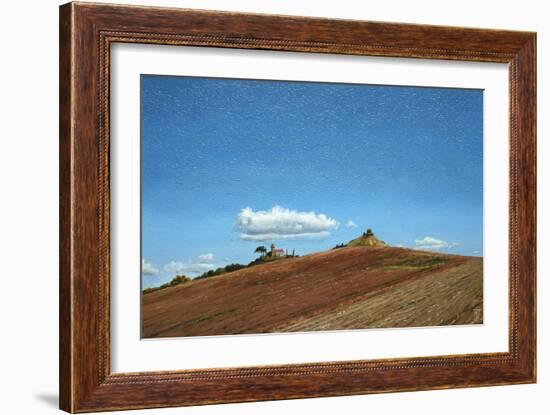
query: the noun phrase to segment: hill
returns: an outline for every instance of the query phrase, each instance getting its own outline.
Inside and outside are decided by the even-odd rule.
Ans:
[[[359,237],[349,242],[346,246],[350,247],[357,246],[380,247],[387,246],[386,242],[377,239],[371,229],[369,229]]]
[[[196,280],[150,293],[142,296],[142,336],[146,338],[324,330],[351,329],[382,327],[403,327],[482,323],[482,258],[440,254],[386,246],[382,241],[373,246],[365,245],[371,236],[363,235],[356,244],[339,249],[271,262],[200,280]]]

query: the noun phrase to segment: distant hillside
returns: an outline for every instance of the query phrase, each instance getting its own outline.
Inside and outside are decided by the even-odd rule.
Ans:
[[[142,332],[144,337],[165,337],[349,329],[380,327],[403,327],[482,323],[482,258],[441,254],[390,247],[372,235],[365,234],[339,249],[257,265],[209,278],[191,281],[142,296]]]

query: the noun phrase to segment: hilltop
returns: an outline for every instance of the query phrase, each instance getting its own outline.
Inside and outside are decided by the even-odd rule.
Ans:
[[[371,229],[367,229],[361,236],[349,242],[346,246],[350,247],[357,246],[380,247],[384,247],[388,245],[385,242],[380,240],[375,237]]]
[[[195,280],[144,295],[142,299],[142,337],[166,337],[350,329],[381,327],[403,327],[482,323],[482,258],[443,254],[391,247],[368,232],[339,249],[264,263],[209,278]]]

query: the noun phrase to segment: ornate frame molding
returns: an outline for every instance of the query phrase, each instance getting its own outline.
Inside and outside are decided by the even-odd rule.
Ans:
[[[533,33],[259,15],[78,3],[70,3],[60,8],[60,370],[60,407],[68,412],[78,412],[323,396],[535,382],[536,374],[535,274],[536,266],[536,126],[536,37]],[[110,45],[116,42],[274,50],[509,63],[510,75],[510,307],[509,352],[417,358],[315,363],[272,366],[137,373],[110,373],[109,305],[110,239],[109,147],[109,91]]]

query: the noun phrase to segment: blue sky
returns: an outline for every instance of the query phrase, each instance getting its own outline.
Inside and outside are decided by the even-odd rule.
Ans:
[[[469,255],[481,255],[483,242],[483,92],[478,90],[204,78],[141,75],[142,223],[142,281],[144,287],[155,286],[181,273],[193,277],[208,269],[231,263],[247,263],[255,258],[254,247],[273,243],[301,255],[324,250],[354,238],[367,228],[372,228],[378,237],[393,245]]]

